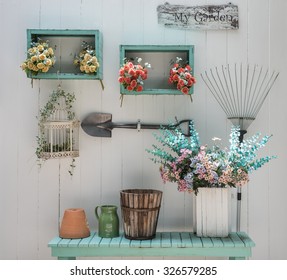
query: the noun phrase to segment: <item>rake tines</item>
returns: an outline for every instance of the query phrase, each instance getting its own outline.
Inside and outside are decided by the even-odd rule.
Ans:
[[[221,66],[221,69],[216,68],[204,72],[201,76],[203,80],[211,92],[226,114],[228,119],[235,125],[240,125],[240,134],[239,141],[243,142],[243,137],[246,132],[248,127],[256,117],[279,74],[280,73],[273,71],[271,74],[268,69],[264,70],[256,65],[252,67],[250,65],[244,66],[235,64],[232,69],[229,64],[226,66]],[[240,231],[241,188],[238,188],[237,201],[238,201],[237,210],[237,230]]]
[[[271,74],[268,69],[264,70],[263,67],[258,67],[258,65],[250,66],[251,65],[244,66],[235,64],[232,68],[228,63],[226,66],[216,67],[204,72],[201,76],[204,82],[224,111],[233,124],[240,125],[242,130],[246,130],[247,128],[256,117],[274,83],[278,76],[280,74],[274,71]]]

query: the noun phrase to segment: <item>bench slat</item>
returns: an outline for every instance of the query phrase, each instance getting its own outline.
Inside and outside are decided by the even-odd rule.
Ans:
[[[125,234],[120,234],[120,236],[118,237],[113,238],[110,243],[110,247],[119,247],[124,235]]]
[[[203,247],[203,244],[201,238],[197,237],[194,233],[190,233],[190,235],[192,242],[192,246],[197,248],[199,247]]]
[[[245,232],[239,232],[237,233],[241,240],[244,242],[245,246],[250,247],[254,247],[255,245],[255,244],[249,237]]]
[[[211,240],[213,244],[213,247],[223,247],[224,246],[223,242],[221,238],[212,238]]]
[[[94,236],[95,236],[96,232],[91,232],[91,235],[88,237],[81,239],[80,244],[79,242],[79,246],[86,247],[88,247]]]
[[[172,247],[180,247],[178,248],[184,247],[181,238],[180,233],[176,232],[172,232],[171,235],[171,239]]]
[[[56,256],[59,259],[74,259],[81,256],[165,256],[201,256],[228,257],[231,259],[244,259],[251,256],[251,248],[256,245],[245,232],[230,233],[228,237],[222,238],[217,238],[197,237],[194,233],[184,232],[157,232],[155,238],[150,240],[130,240],[124,237],[122,232],[119,237],[113,238],[100,238],[96,232],[92,232],[89,237],[81,239],[65,239],[58,237],[53,238],[48,244],[52,251],[52,256]]]
[[[187,232],[184,232],[180,233],[180,234],[182,242],[182,247],[192,247],[192,242],[190,236],[191,235]]]
[[[234,247],[234,244],[230,237],[223,237],[225,238],[221,238],[222,243],[223,241],[223,246],[226,247]]]
[[[171,233],[169,232],[165,232],[161,233],[161,247],[171,247],[172,243],[171,242]]]
[[[157,232],[156,235],[156,237],[155,238],[151,240],[151,247],[156,248],[160,248],[161,246],[161,233]]]
[[[229,237],[230,237],[233,242],[235,247],[245,247],[245,245],[240,238],[237,233],[230,233]]]
[[[102,239],[103,238],[99,237],[97,233],[95,233],[90,242],[88,246],[89,247],[99,247],[99,245]]]

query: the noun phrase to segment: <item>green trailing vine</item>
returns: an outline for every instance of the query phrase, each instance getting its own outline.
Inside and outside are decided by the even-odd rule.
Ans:
[[[72,109],[72,104],[75,100],[75,94],[67,93],[63,90],[60,88],[58,88],[57,91],[53,91],[50,97],[50,99],[46,104],[40,111],[40,115],[39,122],[40,123],[46,122],[51,115],[55,112],[56,108],[57,105],[61,105],[59,103],[59,98],[62,97],[65,99],[65,103],[69,121],[70,120],[74,120],[75,114],[71,109]]]
[[[67,118],[71,121],[75,119],[75,113],[72,109],[72,105],[76,98],[74,93],[70,93],[66,92],[59,87],[58,87],[56,91],[53,91],[48,101],[44,107],[40,109],[38,118],[39,134],[36,138],[37,142],[36,155],[39,161],[47,159],[42,156],[45,151],[47,151],[48,144],[45,136],[44,123],[48,121],[52,114],[56,112],[57,106],[60,106],[60,100],[62,97],[65,102],[65,107],[63,108],[67,114]],[[59,151],[64,150],[67,148],[68,143],[63,143],[62,148],[58,145],[53,146],[53,152],[54,149]],[[76,159],[72,158],[72,162],[70,165],[69,175],[73,175],[73,171],[75,167],[75,160]]]

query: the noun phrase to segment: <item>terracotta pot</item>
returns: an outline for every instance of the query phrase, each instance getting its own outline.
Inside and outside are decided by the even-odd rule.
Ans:
[[[89,227],[84,209],[80,208],[70,208],[72,209],[67,209],[65,210],[60,229],[60,234],[58,235],[62,238],[82,238],[90,236],[90,232]]]

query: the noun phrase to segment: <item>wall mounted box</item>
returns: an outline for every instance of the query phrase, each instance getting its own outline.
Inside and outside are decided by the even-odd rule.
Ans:
[[[148,69],[148,79],[144,80],[144,88],[142,92],[130,91],[126,90],[122,84],[119,92],[124,95],[144,95],[142,94],[151,95],[183,95],[180,91],[176,89],[176,86],[168,83],[169,73],[170,75],[170,70],[177,57],[182,58],[183,62],[187,61],[192,68],[194,75],[194,46],[190,45],[120,45],[120,66],[122,66],[124,62],[124,58],[130,59],[134,59],[137,57],[142,58],[142,66],[146,62],[151,63],[151,68]],[[189,95],[193,94],[193,87],[190,88]]]
[[[31,42],[36,42],[38,38],[49,41],[49,46],[53,48],[56,58],[56,64],[46,73],[39,73],[36,75],[28,74],[27,77],[35,79],[69,79],[98,80],[103,80],[103,45],[102,36],[99,30],[76,30],[36,29],[27,29],[27,51],[31,46]],[[77,67],[73,64],[74,58],[82,49],[82,44],[85,40],[87,43],[95,48],[96,56],[100,65],[100,66],[96,74],[87,74],[80,72],[79,67]]]

